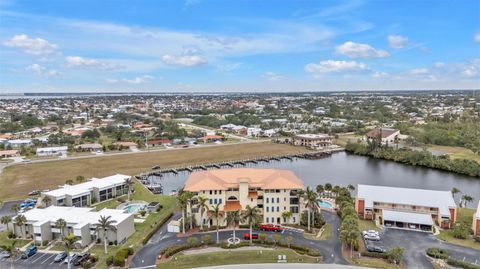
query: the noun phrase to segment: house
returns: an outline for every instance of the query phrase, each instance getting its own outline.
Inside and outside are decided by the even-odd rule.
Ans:
[[[136,149],[138,147],[137,143],[133,142],[125,141],[116,141],[118,142],[114,142],[113,144],[119,147],[132,149]]]
[[[431,231],[434,225],[438,225],[444,228],[451,228],[456,219],[457,208],[451,192],[449,191],[443,191],[379,186],[358,184],[357,189],[357,195],[355,199],[355,209],[361,218],[370,220],[374,220],[380,225],[404,228],[418,229]]]
[[[292,141],[293,145],[298,146],[302,146],[310,148],[322,148],[330,146],[332,143],[332,137],[327,134],[299,134],[294,136]]]
[[[211,142],[224,141],[224,137],[220,135],[207,135],[201,138],[201,139],[204,143]]]
[[[125,183],[126,178],[127,179],[131,177],[127,175],[118,174],[103,178],[93,178],[86,182],[74,185],[65,185],[58,189],[41,193],[42,200],[48,196],[51,200],[50,204],[56,206],[68,206],[83,207],[110,199],[126,194],[128,191],[128,187]]]
[[[149,140],[148,140],[146,144],[148,145],[146,146],[158,146],[166,144],[171,144],[172,142],[172,140],[167,138],[161,138],[163,139]]]
[[[75,146],[75,150],[80,151],[103,151],[103,146],[97,143],[90,143],[86,144],[83,144]]]
[[[251,137],[255,137],[259,136],[262,132],[262,129],[261,128],[249,127],[251,128],[247,128],[247,136]]]
[[[9,140],[6,142],[6,146],[11,146],[13,148],[28,147],[32,145],[33,145],[32,140],[28,139],[16,139],[14,140]]]
[[[473,216],[472,228],[474,235],[479,236],[480,236],[480,200],[478,203],[477,209],[474,215]]]
[[[381,138],[381,143],[384,144],[392,144],[396,142],[399,139],[400,131],[396,129],[386,128],[378,128],[368,132],[366,135],[367,139],[376,139]]]
[[[109,209],[104,209],[97,211],[93,208],[63,207],[51,206],[46,208],[35,208],[23,213],[27,221],[22,227],[18,226],[15,219],[19,216],[13,218],[12,222],[8,224],[10,229],[14,232],[17,237],[33,239],[35,243],[41,244],[45,241],[50,241],[72,233],[80,240],[76,241],[83,247],[87,246],[92,242],[96,240],[102,241],[104,237],[102,229],[97,231],[96,226],[101,216],[110,217],[110,220],[115,221],[112,225],[116,228],[107,230],[107,242],[123,244],[129,236],[135,232],[133,214],[127,213],[123,210]],[[58,219],[62,219],[66,221],[67,225],[63,230],[55,227],[55,223]]]
[[[304,189],[304,183],[290,170],[270,169],[234,168],[232,169],[227,169],[203,171],[195,172],[190,175],[185,184],[184,190],[192,192],[197,197],[203,197],[208,200],[207,207],[208,207],[202,219],[197,205],[193,206],[195,220],[199,223],[203,220],[204,224],[211,225],[217,221],[212,218],[212,210],[214,206],[218,204],[222,213],[233,211],[244,211],[247,205],[252,207],[257,206],[260,211],[261,219],[263,223],[290,224],[300,224],[300,215],[303,211],[304,207],[297,195],[297,192]],[[292,212],[292,217],[287,219],[282,216],[283,212]],[[219,220],[220,225],[225,225],[225,214]]]
[[[67,155],[68,147],[66,146],[63,146],[59,147],[51,147],[37,148],[36,151],[36,155],[39,156],[56,156],[61,155],[65,156]]]
[[[5,158],[16,157],[20,156],[20,151],[18,150],[0,150],[0,158]]]

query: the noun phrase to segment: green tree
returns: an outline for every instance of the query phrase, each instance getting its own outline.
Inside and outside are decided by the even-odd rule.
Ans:
[[[19,250],[16,247],[17,240],[13,240],[10,244],[5,247],[5,251],[7,251],[10,256],[9,258],[10,264],[10,268],[13,269],[14,267],[14,262],[21,254]]]
[[[293,213],[289,211],[285,211],[283,212],[282,213],[282,218],[284,218],[287,223],[288,223],[291,218],[292,218],[293,214]]]
[[[451,191],[453,197],[455,198],[455,196],[457,193],[461,193],[461,190],[455,187],[453,187]]]
[[[109,230],[114,231],[116,231],[116,227],[114,225],[116,222],[116,220],[110,220],[111,216],[100,216],[100,218],[96,224],[95,225],[97,232],[98,237],[101,230],[103,233],[104,249],[104,253],[106,254],[108,253],[107,248],[108,243],[107,241],[108,239],[107,234]]]
[[[252,235],[253,226],[258,224],[260,221],[260,213],[258,208],[256,207],[258,206],[250,207],[250,205],[247,205],[246,208],[241,217],[242,221],[250,226],[249,228],[250,234],[250,244],[254,243],[251,241],[253,240]]]
[[[227,225],[232,225],[233,227],[233,239],[234,245],[236,242],[236,234],[235,234],[237,222],[238,224],[240,221],[240,212],[238,211],[229,211],[231,212],[227,212]]]
[[[77,239],[75,237],[73,233],[70,233],[68,236],[64,237],[62,237],[62,244],[64,245],[67,255],[67,265],[68,269],[72,268],[71,267],[70,253],[73,248],[74,250],[74,246]]]
[[[13,204],[11,207],[11,211],[15,212],[15,214],[18,214],[19,210],[20,212],[20,208],[19,204]]]
[[[42,201],[45,205],[45,207],[48,207],[52,201],[53,200],[49,197],[51,196],[44,196],[42,199]]]
[[[76,182],[78,183],[82,183],[86,181],[85,177],[80,175],[76,177]]]
[[[222,215],[223,214],[220,210],[219,204],[218,204],[214,206],[212,212],[212,216],[215,218],[216,222],[216,242],[218,245],[219,241],[219,219]]]
[[[25,216],[20,214],[15,217],[15,221],[16,225],[20,227],[20,232],[21,230],[22,237],[25,237],[25,231],[24,233],[25,225],[27,222],[27,220]]]
[[[396,264],[400,264],[402,260],[405,249],[400,247],[393,247],[386,252],[387,259],[392,263]]]
[[[12,217],[7,215],[3,216],[2,216],[0,220],[0,224],[1,223],[7,226],[7,230],[8,228],[8,224],[12,221]]]
[[[65,181],[65,184],[68,185],[73,185],[73,180],[69,179]]]
[[[201,197],[198,197],[198,207],[200,211],[200,226],[202,231],[203,229],[204,215],[204,211],[209,209],[207,204],[208,200],[206,197],[199,196]]]
[[[125,185],[127,188],[127,198],[130,202],[131,188],[133,187],[134,183],[133,177],[129,178],[126,178],[124,181]]]
[[[316,186],[316,190],[319,196],[321,196],[325,190],[323,185],[320,184]]]
[[[64,219],[60,218],[56,220],[55,224],[55,228],[60,229],[60,232],[62,236],[64,236],[65,228],[67,227],[67,223]]]
[[[350,215],[344,218],[340,227],[340,233],[339,237],[341,242],[349,246],[350,248],[351,253],[351,257],[353,257],[353,253],[354,245],[355,247],[358,243],[358,233],[359,235],[358,223],[357,219],[354,216]]]
[[[473,201],[473,197],[472,197],[468,195],[464,195],[463,194],[462,199],[464,202],[464,207],[467,207],[468,204]]]

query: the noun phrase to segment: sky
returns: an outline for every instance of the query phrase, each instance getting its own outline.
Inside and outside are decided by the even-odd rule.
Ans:
[[[186,0],[178,1],[70,0],[28,1],[0,0],[0,92],[235,92],[339,91],[376,90],[480,89],[480,1],[472,0],[383,0],[317,1],[257,0],[241,1]]]

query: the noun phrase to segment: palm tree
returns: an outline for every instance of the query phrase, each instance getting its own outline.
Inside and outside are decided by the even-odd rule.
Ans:
[[[186,192],[187,198],[187,202],[189,206],[188,206],[190,210],[189,209],[189,213],[190,229],[193,229],[193,217],[192,208],[194,200],[194,194],[190,192]]]
[[[70,180],[66,180],[65,183],[67,185],[73,185],[73,180],[69,179]]]
[[[290,219],[293,215],[294,214],[290,211],[284,211],[282,214],[282,219],[283,217],[286,221],[288,223]]]
[[[100,216],[100,218],[96,224],[97,233],[101,230],[103,231],[104,251],[106,255],[107,253],[107,234],[108,230],[115,231],[116,229],[115,225],[113,224],[117,222],[114,220],[110,220],[111,216]]]
[[[468,195],[464,195],[463,194],[462,199],[464,202],[464,207],[467,207],[467,204],[473,201],[473,197],[472,197]]]
[[[186,192],[181,191],[178,196],[179,203],[182,213],[182,228],[184,235],[186,231],[186,229],[185,231],[186,213],[188,203],[188,199],[187,194]]]
[[[85,177],[80,175],[76,177],[76,179],[77,183],[81,183],[86,181]]]
[[[319,196],[320,195],[324,192],[324,186],[319,184],[319,185],[316,186],[316,190]]]
[[[242,221],[248,223],[250,226],[250,244],[254,243],[253,242],[252,239],[252,235],[253,225],[255,225],[259,223],[260,213],[258,208],[256,207],[258,206],[251,207],[248,205],[247,205],[245,210],[241,217]]]
[[[215,217],[216,221],[216,237],[217,245],[219,242],[219,218],[222,214],[222,210],[221,212],[220,209],[219,204],[218,204],[214,206],[212,212],[212,216]]]
[[[15,219],[16,225],[20,227],[21,231],[22,237],[24,237],[24,225],[26,224],[27,220],[25,216],[20,214],[21,215],[16,216]]]
[[[201,230],[203,230],[204,212],[205,209],[209,210],[208,209],[207,203],[208,199],[204,197],[199,196],[201,197],[198,197],[198,208],[199,206],[201,220],[200,221]]]
[[[19,211],[20,209],[20,208],[19,204],[15,204],[11,206],[11,211],[15,212],[16,215]]]
[[[70,252],[74,247],[76,240],[76,239],[73,233],[71,233],[66,237],[62,237],[62,242],[65,247],[65,248],[67,255],[67,265],[68,269],[72,268],[71,267]]]
[[[461,190],[455,187],[453,187],[451,191],[453,197],[455,200],[455,196],[457,193],[461,193]]]
[[[236,237],[235,233],[236,229],[236,224],[240,222],[240,212],[238,211],[229,211],[231,212],[227,212],[227,225],[233,225],[233,241],[234,245],[236,241]]]
[[[60,218],[56,220],[55,224],[55,228],[60,229],[61,236],[63,237],[64,235],[64,231],[67,226],[67,223],[64,219]]]
[[[347,189],[352,192],[356,189],[355,188],[352,184],[348,184]]]
[[[332,186],[331,183],[326,183],[324,187],[325,191],[330,192],[332,190]]]
[[[48,207],[49,205],[52,201],[53,200],[49,197],[51,196],[44,196],[42,199],[42,200],[45,205],[45,207]]]
[[[20,256],[20,252],[16,247],[17,240],[13,240],[10,245],[6,246],[5,250],[9,253],[10,257],[10,265],[11,269],[15,268],[14,267],[13,264],[16,259]]]
[[[124,183],[127,188],[127,199],[130,200],[131,187],[132,187],[134,183],[133,178],[126,178]]]
[[[6,216],[2,216],[0,222],[5,225],[7,226],[7,230],[8,229],[8,225],[12,220],[11,216],[5,215]]]
[[[307,209],[307,215],[308,213],[307,219],[308,225],[307,223],[308,231],[311,231],[311,226],[310,228],[311,222],[311,213],[313,209],[318,208],[317,199],[317,194],[309,187],[308,186],[304,196],[305,204],[305,205]]]

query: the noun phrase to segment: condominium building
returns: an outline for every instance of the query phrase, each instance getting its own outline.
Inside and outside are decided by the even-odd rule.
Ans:
[[[113,221],[114,230],[108,230],[107,238],[108,242],[117,243],[121,243],[125,242],[127,238],[135,232],[133,214],[127,213],[123,210],[109,209],[103,209],[97,212],[94,208],[63,207],[51,206],[43,209],[39,208],[31,209],[23,214],[27,221],[23,226],[18,226],[14,217],[8,228],[12,230],[18,237],[32,239],[37,243],[41,243],[45,241],[50,241],[73,233],[78,239],[77,243],[85,247],[95,240],[103,241],[103,230],[97,231],[96,226],[101,216],[108,217]],[[58,219],[63,219],[66,223],[66,227],[62,229],[57,228],[55,224]]]
[[[36,151],[36,155],[39,156],[50,156],[61,155],[66,156],[68,151],[68,147],[66,146],[62,146],[58,147],[51,147],[37,148]]]
[[[450,228],[456,220],[456,215],[457,211],[455,202],[450,191],[443,191],[405,188],[365,185],[359,184],[357,188],[357,195],[355,199],[355,208],[360,217],[370,220],[376,220],[378,224],[388,226],[403,228],[418,229],[430,231],[434,225],[439,225],[443,228]]]
[[[473,216],[472,229],[474,233],[474,235],[476,235],[480,236],[480,201],[479,201],[475,214]]]
[[[226,212],[235,211],[244,211],[247,205],[251,207],[257,206],[260,212],[263,223],[270,223],[283,224],[285,223],[296,224],[300,223],[300,215],[304,208],[302,202],[297,196],[297,192],[304,189],[304,183],[290,170],[270,169],[235,168],[233,169],[224,169],[196,172],[192,173],[185,184],[184,190],[194,193],[198,197],[202,197],[207,198],[208,202],[207,204],[208,208],[204,214],[203,219],[204,224],[211,225],[217,223],[211,216],[213,207],[218,204],[222,214],[219,220],[219,225],[225,225]],[[198,204],[194,204],[192,210],[197,223],[202,220]],[[292,212],[291,217],[285,218],[282,214],[285,212]]]
[[[118,174],[107,177],[101,178],[93,178],[86,182],[74,185],[65,185],[58,189],[46,192],[41,194],[42,200],[47,196],[51,199],[49,205],[60,206],[64,206],[85,207],[97,202],[101,202],[121,195],[127,194],[128,188],[125,183],[126,178],[127,179],[131,177],[127,175]]]
[[[326,134],[298,134],[293,137],[293,145],[298,146],[302,146],[312,148],[321,148],[329,146],[332,144],[332,137]]]

